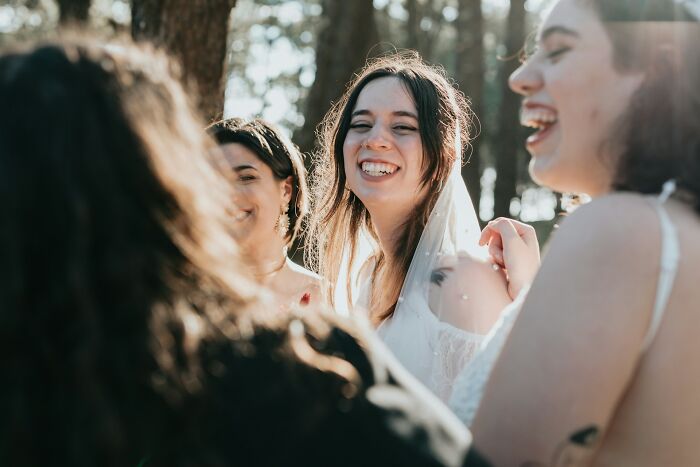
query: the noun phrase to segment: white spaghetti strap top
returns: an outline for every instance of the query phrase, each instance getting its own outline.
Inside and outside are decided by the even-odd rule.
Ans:
[[[652,204],[657,212],[659,217],[661,229],[661,246],[660,269],[653,312],[650,325],[642,345],[642,350],[646,351],[653,341],[657,333],[664,315],[673,286],[678,266],[680,255],[680,247],[677,232],[665,209],[664,204],[676,188],[675,181],[669,180],[663,186],[662,193],[657,197],[651,198]]]
[[[527,291],[525,289],[514,302],[506,308],[497,322],[483,341],[477,354],[456,379],[449,406],[453,411],[468,427],[472,424],[484,393],[488,379],[519,313]],[[658,214],[661,228],[661,260],[655,300],[651,322],[643,342],[642,351],[646,350],[652,343],[661,323],[673,285],[679,261],[680,250],[677,232],[666,211],[664,204],[675,190],[675,182],[671,180],[664,184],[661,194],[649,198]]]

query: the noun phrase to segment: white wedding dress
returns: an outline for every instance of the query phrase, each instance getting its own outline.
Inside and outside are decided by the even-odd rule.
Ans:
[[[480,227],[471,200],[460,174],[461,162],[457,160],[429,218],[413,257],[393,315],[380,324],[377,330],[379,335],[400,362],[420,381],[445,402],[449,399],[455,379],[474,357],[484,336],[458,328],[441,319],[443,305],[439,286],[435,285],[434,274],[441,266],[462,256],[484,259],[488,256],[485,248],[479,246]],[[358,300],[352,305],[355,310],[367,309],[369,302],[369,274],[364,274],[364,280],[360,280]],[[372,270],[372,260],[368,258],[365,270]]]

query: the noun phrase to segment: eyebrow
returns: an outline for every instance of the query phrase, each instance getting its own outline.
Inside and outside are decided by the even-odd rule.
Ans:
[[[233,168],[234,171],[239,172],[249,169],[256,170],[257,172],[257,168],[251,165],[242,164],[244,165],[240,165]]]
[[[563,26],[551,26],[544,30],[540,35],[538,39],[539,42],[543,42],[550,36],[557,33],[567,35],[572,37],[579,38],[580,37],[579,33],[573,30]]]
[[[392,112],[392,115],[397,116],[403,116],[412,118],[418,121],[418,116],[414,113],[409,111],[405,111],[399,110],[401,111],[396,111]],[[350,118],[357,116],[362,115],[372,115],[371,111],[364,109],[353,111]]]

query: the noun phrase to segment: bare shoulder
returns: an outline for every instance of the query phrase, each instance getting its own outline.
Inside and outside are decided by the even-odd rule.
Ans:
[[[510,303],[507,287],[507,282],[503,271],[496,267],[489,261],[463,253],[435,270],[444,277],[442,281],[433,281],[434,286],[431,308],[436,309],[435,303],[439,300],[440,318],[444,321],[463,330],[479,334],[486,334],[498,318],[502,309]]]
[[[552,235],[540,269],[533,283],[521,313],[521,327],[529,335],[594,335],[601,344],[615,342],[633,353],[638,349],[646,328],[656,291],[661,253],[661,230],[658,216],[650,200],[638,194],[614,193],[597,199],[579,208],[562,222],[561,227]],[[542,322],[548,322],[547,329],[539,329]],[[566,313],[561,312],[562,303],[566,305]]]
[[[301,283],[307,283],[310,285],[315,285],[320,287],[322,282],[322,278],[316,273],[307,269],[300,265],[292,261],[288,261],[289,268],[293,272],[296,279]]]
[[[649,199],[638,194],[626,193],[615,193],[597,199],[579,208],[562,222],[560,228],[553,234],[547,249],[546,261],[581,259],[586,262],[603,260],[608,263],[614,259],[630,266],[650,259],[646,253],[659,249],[660,239],[660,229],[658,216]]]

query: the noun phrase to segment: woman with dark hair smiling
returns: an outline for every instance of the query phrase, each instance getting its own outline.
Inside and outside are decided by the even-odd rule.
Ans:
[[[520,311],[509,311],[486,341],[481,354],[459,380],[451,406],[468,423],[479,405],[472,425],[476,447],[496,465],[573,465],[700,466],[700,403],[700,367],[693,364],[700,352],[697,274],[700,263],[700,45],[699,5],[697,1],[643,0],[557,0],[540,29],[537,49],[510,78],[511,88],[523,96],[522,122],[537,131],[526,141],[531,156],[530,173],[540,183],[559,191],[586,192],[594,201],[577,209],[554,235],[547,254]],[[500,219],[487,226],[482,241],[502,244],[506,268],[514,271],[530,261],[514,220]]]
[[[226,163],[232,170],[235,209],[234,232],[244,258],[256,281],[274,291],[280,302],[288,306],[297,305],[322,304],[320,276],[292,262],[287,256],[287,250],[301,232],[303,221],[308,209],[308,199],[305,168],[300,151],[269,123],[259,119],[249,121],[235,118],[217,122],[207,129],[220,146]]]
[[[461,176],[462,155],[469,142],[470,112],[465,97],[452,86],[442,70],[429,66],[413,53],[390,55],[370,62],[349,86],[344,96],[325,118],[322,133],[323,138],[315,178],[315,206],[309,237],[313,242],[313,263],[329,283],[329,295],[335,306],[341,306],[335,293],[344,291],[354,311],[367,314],[383,340],[407,369],[444,401],[450,396],[454,378],[473,356],[482,338],[517,291],[518,277],[510,277],[513,290],[509,291],[501,268],[487,260],[487,254],[478,244],[480,228],[471,200]]]
[[[461,466],[470,435],[450,413],[401,369],[359,324],[328,313],[283,313],[246,277],[229,232],[231,195],[220,159],[207,156],[216,152],[177,78],[176,68],[163,54],[125,40],[107,43],[91,38],[65,38],[0,53],[0,194],[5,206],[0,221],[0,375],[0,465],[137,466],[315,466],[400,465]],[[36,137],[38,116],[47,123]]]

